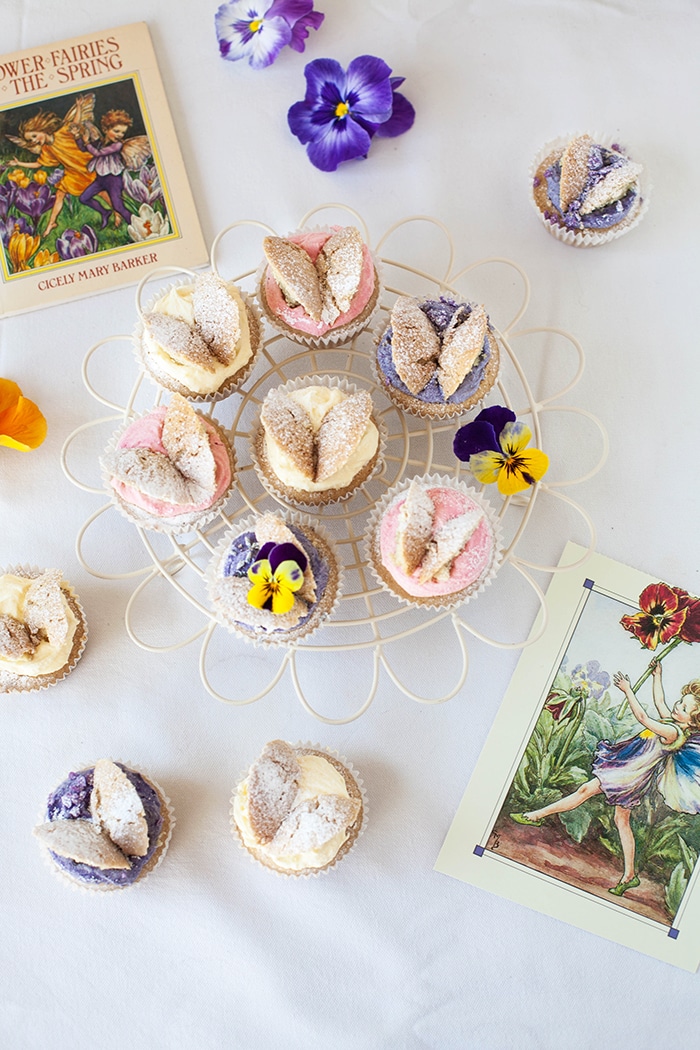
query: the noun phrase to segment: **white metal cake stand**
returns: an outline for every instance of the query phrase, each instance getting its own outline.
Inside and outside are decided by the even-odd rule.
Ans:
[[[593,426],[600,453],[592,468],[573,480],[542,480],[520,497],[501,497],[493,485],[485,494],[496,509],[506,538],[501,566],[490,590],[503,588],[503,603],[510,602],[502,572],[507,564],[531,587],[541,611],[538,633],[517,641],[494,639],[467,620],[474,601],[451,611],[418,611],[401,604],[378,586],[364,559],[363,536],[368,513],[381,494],[403,478],[428,472],[459,476],[463,467],[451,452],[454,433],[474,412],[457,421],[436,424],[403,413],[385,398],[371,367],[374,344],[372,332],[359,333],[350,343],[338,348],[307,351],[278,334],[269,334],[244,391],[214,405],[198,405],[231,430],[238,466],[235,489],[224,510],[203,528],[171,538],[131,525],[147,553],[147,564],[135,570],[112,572],[90,564],[84,550],[87,536],[102,514],[118,514],[111,499],[90,516],[78,533],[76,548],[80,563],[94,576],[115,581],[141,577],[124,612],[127,631],[137,646],[163,654],[201,639],[199,666],[203,686],[215,698],[234,707],[252,703],[271,692],[288,670],[298,699],[308,712],[326,724],[346,724],[364,714],[375,697],[382,669],[401,693],[420,704],[436,704],[456,696],[468,674],[467,635],[501,649],[519,649],[537,640],[545,630],[548,615],[543,592],[531,572],[555,573],[561,567],[539,564],[517,554],[540,500],[559,500],[580,514],[589,534],[588,553],[595,547],[595,528],[588,514],[562,490],[591,478],[604,463],[608,448],[607,435],[600,421],[587,410],[560,403],[582,377],[585,356],[579,342],[565,330],[547,327],[515,329],[529,305],[530,285],[524,269],[506,258],[484,259],[456,271],[454,264],[454,244],[448,228],[431,216],[414,216],[393,225],[375,245],[375,254],[384,278],[384,290],[375,330],[385,325],[395,294],[448,295],[467,300],[477,272],[499,273],[511,294],[515,283],[519,304],[506,323],[494,328],[501,347],[501,376],[488,401],[505,404],[530,423],[534,445],[548,451],[543,438],[543,419],[548,412],[575,413]],[[337,376],[369,390],[387,433],[384,469],[349,500],[314,512],[334,540],[342,564],[344,587],[332,618],[318,631],[296,645],[256,648],[255,681],[266,675],[265,684],[250,695],[235,695],[235,688],[216,688],[212,681],[212,659],[218,677],[236,683],[236,666],[252,647],[220,626],[208,605],[202,582],[206,566],[224,531],[240,516],[271,509],[281,503],[263,488],[252,466],[249,450],[252,427],[268,389],[306,374]],[[141,369],[123,405],[97,391],[90,374],[96,370],[103,376],[114,367],[114,343],[130,343],[130,335],[103,338],[86,352],[82,377],[91,396],[117,414],[91,421],[73,431],[64,444],[60,460],[67,477],[82,490],[104,496],[106,487],[82,480],[78,475],[93,475],[99,448],[80,464],[77,445],[85,441],[85,433],[108,423],[123,425],[135,416],[137,401],[151,389]],[[331,718],[313,706],[301,682],[300,664],[307,656],[354,651],[368,654],[368,689],[349,714]],[[438,622],[453,632],[454,651],[447,662],[452,679],[435,697],[419,696],[391,664],[386,652],[400,641],[419,635]],[[172,587],[176,602],[188,602],[202,618],[199,627],[184,640],[155,645],[141,637],[137,610],[145,592],[162,579]],[[531,336],[550,354],[574,350],[573,376],[554,394],[537,400],[512,344]],[[447,262],[442,277],[385,255],[387,241],[415,230],[419,257],[426,223],[443,238]],[[247,220],[230,225],[218,235],[212,247],[212,268],[218,273],[217,257],[224,236],[250,226],[275,233],[263,223]],[[363,219],[350,208],[328,204],[305,214],[299,226],[304,227],[322,211],[347,212],[371,242]],[[243,287],[250,286],[256,269],[247,269],[231,279]],[[137,309],[145,282],[157,275],[152,273],[138,286]],[[496,307],[490,299],[486,304],[493,323]],[[217,658],[210,655],[216,638]],[[557,455],[550,450],[552,467]]]

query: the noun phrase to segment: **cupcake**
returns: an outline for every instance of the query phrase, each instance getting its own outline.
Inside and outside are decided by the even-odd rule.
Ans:
[[[379,464],[381,444],[378,426],[373,414],[373,405],[369,393],[330,377],[300,379],[269,391],[262,405],[258,427],[253,440],[254,464],[263,483],[277,498],[306,505],[323,505],[348,498],[374,473]]]
[[[237,788],[232,799],[232,826],[243,847],[262,865],[284,875],[312,875],[331,868],[351,849],[361,830],[365,813],[363,793],[355,774],[344,761],[332,753],[311,746],[291,745],[279,739],[267,744]]]
[[[74,667],[83,652],[87,636],[87,626],[80,602],[59,570],[12,568],[0,575],[0,692],[31,691],[43,689],[64,678]]]
[[[249,375],[262,340],[262,327],[259,315],[251,300],[233,284],[225,282],[212,272],[195,276],[193,283],[172,286],[166,293],[151,303],[135,333],[137,356],[151,378],[161,387],[190,399],[209,402],[225,398],[238,389]]]
[[[587,133],[569,139],[563,138],[547,145],[537,157],[532,170],[532,199],[538,213],[548,231],[564,242],[577,246],[594,246],[621,236],[638,223],[647,207],[647,195],[642,193],[641,180],[643,169],[641,165],[632,161],[616,142],[609,145],[597,142]]]
[[[368,325],[378,303],[380,288],[379,278],[369,249],[356,228],[334,226],[325,230],[294,233],[287,238],[267,237],[262,241],[266,260],[259,274],[258,296],[264,315],[273,326],[291,339],[306,345],[322,346],[348,340]]]
[[[161,405],[146,415],[136,419],[122,432],[115,435],[101,462],[105,479],[121,512],[136,525],[162,532],[177,533],[199,526],[210,520],[224,504],[232,486],[235,468],[234,454],[222,428],[212,420],[201,415],[180,395],[174,394],[168,406]]]
[[[155,868],[167,848],[173,820],[167,799],[156,785],[142,774],[107,759],[101,759],[93,766],[71,774],[49,795],[44,816],[46,821],[34,828],[34,834],[46,850],[53,867],[74,884],[93,890],[112,890],[131,886]]]
[[[390,592],[408,604],[438,608],[457,605],[477,593],[493,577],[501,557],[498,523],[489,506],[476,491],[450,478],[431,475],[402,482],[389,491],[375,508],[368,524],[366,543],[368,560],[379,580]]]
[[[399,407],[415,415],[432,419],[444,419],[460,415],[480,403],[497,380],[500,362],[499,348],[484,306],[457,302],[449,297],[421,300],[401,295],[392,308],[389,324],[377,340],[376,367],[378,380],[387,396]]]
[[[328,540],[307,518],[297,514],[286,518],[278,514],[267,513],[238,523],[221,541],[207,570],[207,586],[214,613],[221,623],[250,641],[278,644],[291,644],[310,634],[331,612],[338,598],[340,571],[335,554]]]

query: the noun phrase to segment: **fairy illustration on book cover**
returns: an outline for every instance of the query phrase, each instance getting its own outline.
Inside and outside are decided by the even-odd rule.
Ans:
[[[620,597],[591,588],[561,660],[555,668],[536,721],[489,838],[488,849],[527,867],[671,927],[700,853],[700,645],[700,600],[679,588],[659,582],[643,588],[635,611]]]
[[[133,77],[0,111],[0,238],[8,276],[147,241],[161,240],[171,234],[172,224],[167,205],[162,175],[150,140]]]

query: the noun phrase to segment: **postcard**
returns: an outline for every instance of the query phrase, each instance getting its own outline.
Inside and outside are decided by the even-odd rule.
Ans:
[[[207,254],[146,23],[138,23],[0,57],[0,317],[138,282],[150,268],[166,266],[193,268],[207,262]]]
[[[555,573],[547,593],[547,624],[541,638],[525,649],[438,858],[437,870],[693,972],[700,964],[700,866],[700,618],[700,601],[685,590],[594,553],[581,569]],[[567,544],[560,565],[573,564],[584,552],[574,544]],[[539,635],[541,619],[532,632]]]

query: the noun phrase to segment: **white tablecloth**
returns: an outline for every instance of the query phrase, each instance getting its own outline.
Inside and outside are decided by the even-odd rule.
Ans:
[[[361,719],[345,727],[323,727],[301,709],[288,678],[260,703],[234,710],[208,697],[199,680],[196,644],[165,656],[147,653],[128,640],[122,616],[134,583],[99,580],[83,571],[74,554],[75,533],[100,501],[69,484],[58,465],[61,446],[72,429],[102,413],[81,386],[80,361],[92,341],[133,327],[133,291],[128,289],[5,320],[0,327],[0,375],[15,379],[46,413],[50,433],[43,447],[26,455],[0,448],[1,562],[61,566],[84,601],[90,627],[88,648],[76,672],[57,688],[35,695],[5,697],[0,705],[0,834],[3,872],[0,1003],[0,1043],[13,1050],[77,1047],[260,1048],[577,1048],[695,1045],[700,1022],[697,978],[432,872],[432,866],[518,657],[472,642],[470,674],[461,694],[443,706],[424,707],[404,698],[383,673],[375,703]],[[343,201],[362,213],[375,240],[393,222],[413,213],[433,215],[451,227],[462,262],[507,255],[527,268],[534,293],[524,324],[564,327],[582,340],[588,368],[571,401],[596,412],[610,432],[611,456],[603,472],[571,493],[593,515],[600,551],[700,593],[697,507],[698,374],[696,365],[698,109],[698,3],[467,0],[322,0],[326,21],[301,56],[287,49],[272,68],[259,72],[219,60],[213,26],[215,4],[116,0],[106,8],[68,0],[0,0],[3,53],[135,21],[148,21],[207,243],[227,222],[255,217],[284,232],[320,202]],[[364,776],[371,809],[368,830],[351,856],[330,876],[302,882],[268,876],[238,850],[228,831],[228,797],[236,779],[267,739],[315,740],[344,752]],[[151,772],[172,798],[178,821],[166,861],[143,886],[101,898],[71,892],[46,872],[31,832],[44,797],[70,770],[107,754]],[[603,248],[578,252],[547,236],[528,204],[527,170],[537,147],[560,132],[599,129],[620,137],[648,167],[655,187],[649,214],[637,231]],[[285,124],[288,105],[303,96],[305,60],[330,55],[344,64],[365,53],[381,55],[400,76],[418,112],[414,129],[396,140],[375,140],[369,159],[326,174],[313,169]],[[587,540],[580,521],[558,515],[551,530],[544,519],[532,549],[545,561],[556,560],[566,539]],[[506,600],[489,605],[494,630],[517,617]],[[340,655],[333,672],[351,684],[364,673]],[[552,456],[566,463],[576,444],[565,432]]]

